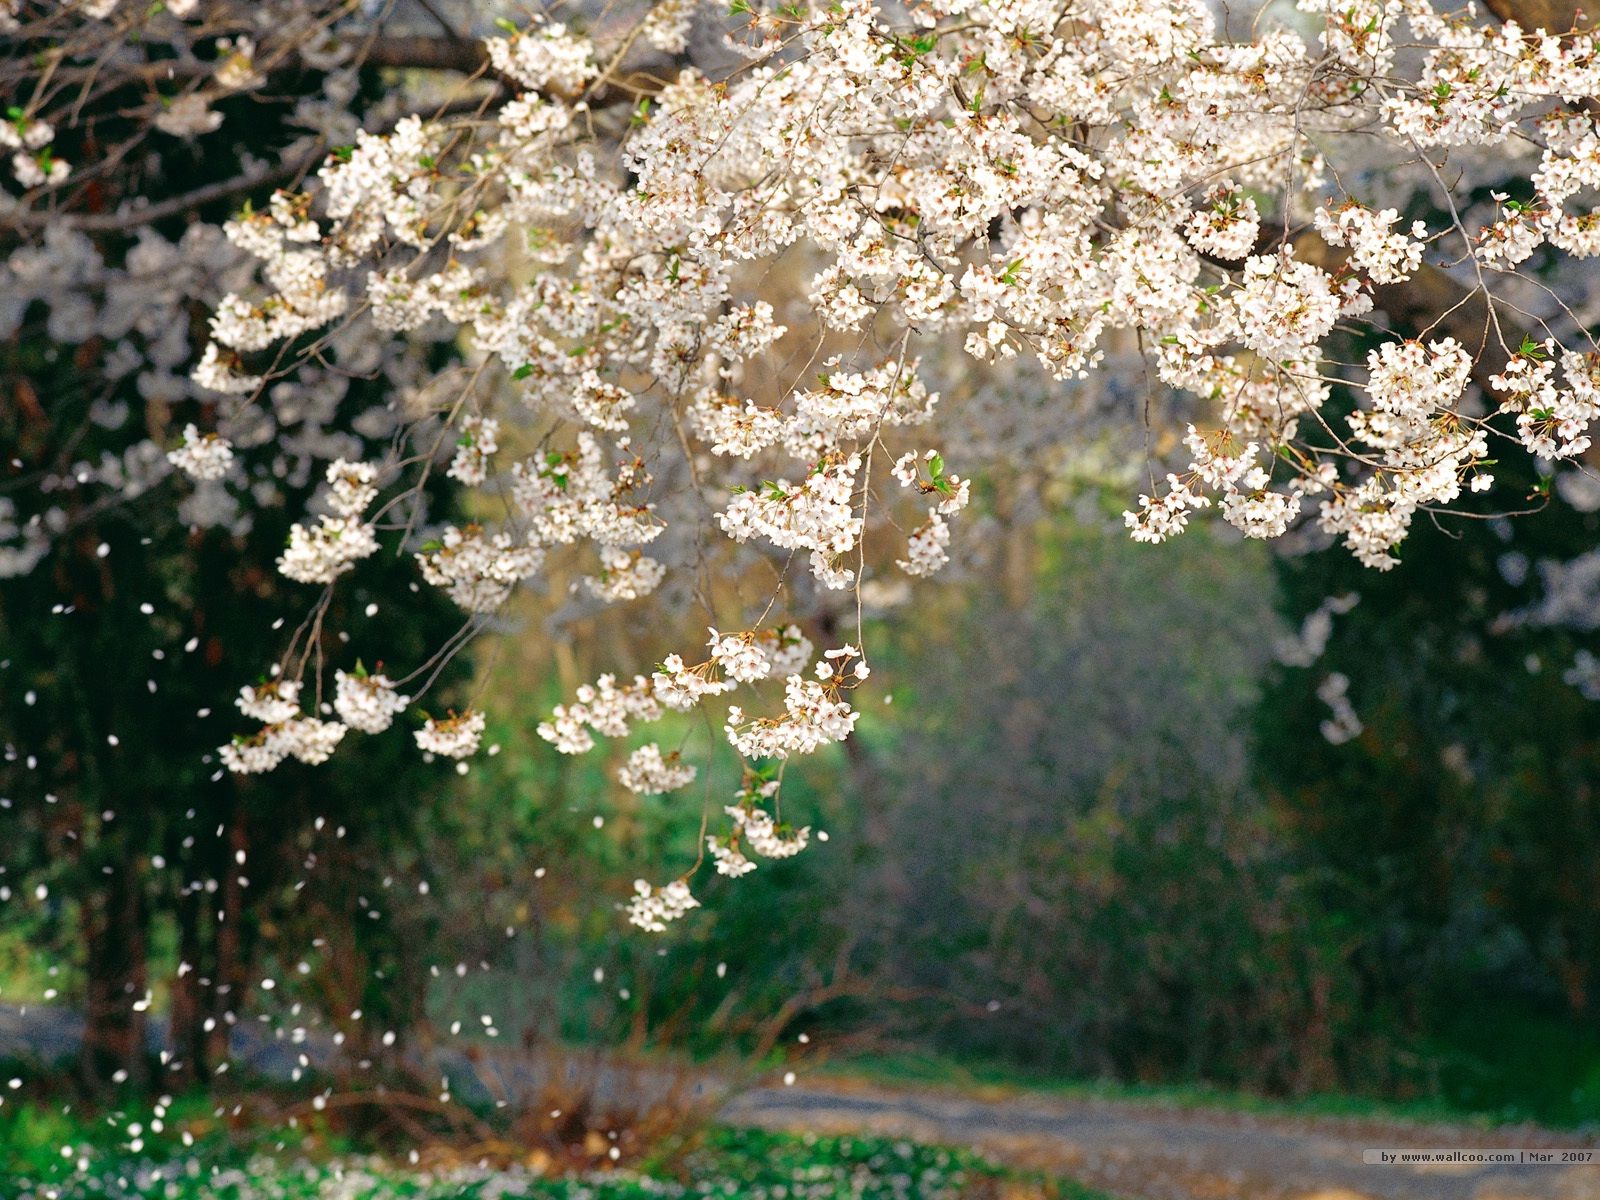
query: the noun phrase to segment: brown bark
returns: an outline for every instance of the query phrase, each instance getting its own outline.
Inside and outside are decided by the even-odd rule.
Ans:
[[[1566,33],[1575,30],[1593,30],[1600,22],[1600,0],[1522,0],[1485,0],[1485,7],[1501,21],[1515,21],[1526,30],[1542,29],[1554,33]]]

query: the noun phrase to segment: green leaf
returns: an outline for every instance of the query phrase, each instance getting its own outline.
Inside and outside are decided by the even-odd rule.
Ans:
[[[515,369],[512,373],[512,379],[519,381],[529,378],[534,370],[534,366],[531,364],[525,364]]]

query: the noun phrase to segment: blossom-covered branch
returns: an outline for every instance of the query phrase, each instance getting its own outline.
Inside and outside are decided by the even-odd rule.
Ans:
[[[962,410],[1037,380],[1058,397],[1109,364],[1141,358],[1173,451],[1124,518],[1134,539],[1160,543],[1208,508],[1252,539],[1312,526],[1376,570],[1392,567],[1415,520],[1496,490],[1493,466],[1508,452],[1579,470],[1600,408],[1600,355],[1583,261],[1600,253],[1600,48],[1586,27],[1490,23],[1419,0],[1300,3],[1311,32],[1263,18],[1252,41],[1231,40],[1201,0],[1136,5],[1013,0],[705,6],[670,0],[623,14],[570,9],[484,37],[485,75],[468,78],[434,110],[351,128],[307,179],[227,221],[226,240],[255,265],[216,300],[192,380],[202,414],[168,459],[205,489],[251,486],[238,436],[305,376],[364,369],[393,379],[390,434],[380,453],[328,454],[320,500],[294,527],[278,568],[316,600],[386,547],[413,556],[419,581],[449,595],[475,637],[527,579],[576,573],[593,602],[651,605],[675,572],[763,580],[757,601],[723,607],[695,588],[711,631],[706,653],[662,653],[657,669],[624,682],[609,673],[556,708],[539,733],[567,754],[683,711],[714,707],[741,782],[705,848],[719,872],[737,876],[808,843],[781,818],[782,765],[850,737],[869,668],[861,645],[813,647],[798,629],[809,605],[943,568],[989,467],[962,432]],[[376,734],[422,696],[430,664],[401,679],[341,670],[332,711],[302,711],[307,655],[290,650],[272,680],[241,696],[240,708],[263,726],[221,753],[236,772],[328,757],[349,728]],[[27,224],[90,163],[54,158],[55,125],[22,106],[5,128]],[[641,795],[676,791],[702,772],[653,741],[631,752],[618,783]],[[424,752],[464,760],[479,746],[482,713],[427,717],[415,738]],[[632,918],[653,930],[695,906],[686,879],[638,887]],[[249,90],[262,70],[234,39],[208,89]],[[314,22],[332,70],[344,62],[354,15],[328,10]],[[469,522],[436,520],[425,497],[441,474],[468,494]],[[186,136],[211,132],[202,91],[184,93]],[[418,371],[417,345],[453,346],[451,366]],[[468,48],[450,44],[422,65],[466,69]],[[47,536],[44,523],[18,527],[19,546]],[[333,431],[353,430],[359,414],[334,413]]]

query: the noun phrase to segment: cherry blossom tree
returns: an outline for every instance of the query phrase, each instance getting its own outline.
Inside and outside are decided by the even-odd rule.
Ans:
[[[355,737],[411,737],[419,753],[466,763],[480,750],[484,713],[427,705],[436,676],[528,583],[565,602],[699,614],[704,646],[663,645],[653,672],[602,676],[554,709],[539,734],[572,755],[691,711],[719,727],[740,783],[699,806],[704,861],[734,877],[803,849],[816,832],[784,822],[781,789],[789,762],[850,738],[871,652],[843,635],[863,607],[945,567],[963,524],[1010,503],[1007,461],[1071,453],[1082,429],[1054,418],[1098,371],[1138,380],[1126,419],[1146,429],[1148,483],[1125,514],[1132,538],[1161,543],[1208,509],[1248,537],[1336,540],[1372,571],[1392,569],[1415,522],[1511,513],[1545,503],[1554,474],[1584,471],[1600,390],[1590,258],[1600,249],[1600,63],[1588,9],[1543,2],[1445,10],[1425,0],[1302,0],[1296,12],[1261,11],[1245,32],[1200,0],[1048,4],[1030,0],[552,6],[470,34],[441,12],[338,4],[12,3],[6,11],[8,305],[40,301],[69,326],[71,287],[100,271],[129,272],[127,326],[156,348],[163,421],[130,463],[92,465],[5,498],[0,564],[25,575],[73,528],[61,494],[91,487],[108,504],[176,469],[196,525],[270,501],[285,474],[317,486],[275,563],[306,604],[263,679],[238,691],[238,735],[216,757],[238,775],[327,760]],[[401,663],[375,628],[356,637],[334,615],[381,555],[397,555],[460,610],[460,627],[428,656]],[[237,175],[153,198],[142,185],[217,144],[251,146],[252,114],[268,108],[289,132],[243,155]],[[680,791],[711,774],[657,737],[634,748],[616,784],[642,794]],[[639,881],[630,917],[652,931],[692,910],[695,862],[670,882]],[[145,307],[139,287],[210,301],[203,347]],[[1496,465],[1512,454],[1542,464],[1534,493],[1496,483]],[[215,265],[207,288],[164,278],[201,260]],[[349,400],[353,379],[381,383],[381,405]],[[452,518],[435,499],[442,477],[469,518]],[[302,436],[293,413],[316,412],[315,437]],[[116,346],[106,369],[140,369]]]

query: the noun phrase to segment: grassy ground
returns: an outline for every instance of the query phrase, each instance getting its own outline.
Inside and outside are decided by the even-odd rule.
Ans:
[[[1588,1126],[1593,1120],[1576,1116],[1569,1122],[1515,1108],[1485,1110],[1454,1105],[1439,1100],[1385,1101],[1341,1093],[1291,1098],[1275,1098],[1199,1085],[1122,1083],[1110,1081],[1062,1080],[996,1064],[965,1064],[935,1055],[895,1054],[837,1059],[812,1074],[845,1082],[856,1078],[890,1086],[918,1085],[959,1090],[968,1095],[980,1090],[994,1096],[1025,1094],[1064,1099],[1098,1099],[1152,1104],[1189,1109],[1209,1109],[1299,1117],[1359,1117],[1386,1120],[1491,1126],[1542,1118],[1546,1124]]]
[[[630,1169],[552,1177],[528,1166],[473,1162],[471,1148],[430,1147],[419,1155],[360,1153],[322,1128],[239,1128],[226,1120],[227,1110],[196,1097],[178,1101],[158,1117],[111,1111],[90,1117],[42,1104],[0,1104],[0,1197],[11,1200],[397,1200],[713,1200],[1110,1200],[1076,1184],[1007,1170],[969,1152],[880,1138],[792,1136],[715,1127]]]

